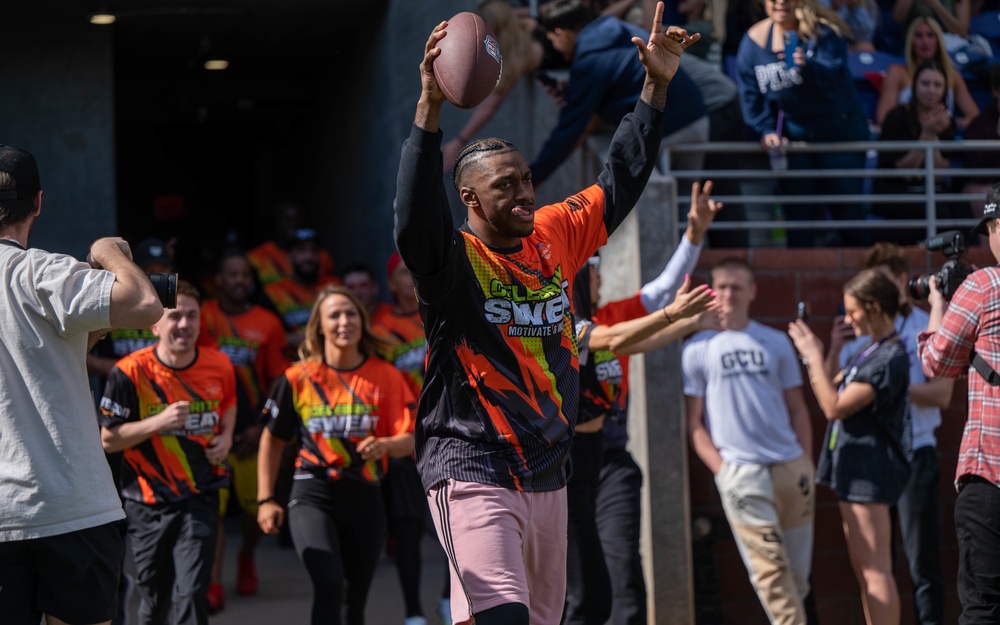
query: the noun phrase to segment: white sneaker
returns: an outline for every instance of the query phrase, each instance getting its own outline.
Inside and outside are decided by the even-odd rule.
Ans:
[[[450,598],[439,598],[438,613],[442,621],[442,625],[452,625],[452,620],[450,604]]]
[[[427,625],[427,621],[425,617],[421,616],[414,616],[405,618],[404,625]]]

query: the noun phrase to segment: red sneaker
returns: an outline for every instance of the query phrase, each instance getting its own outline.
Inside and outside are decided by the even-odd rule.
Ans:
[[[256,571],[254,559],[252,554],[247,555],[240,551],[238,555],[237,591],[239,595],[248,596],[256,594],[258,587],[258,579]]]
[[[222,585],[217,583],[210,583],[208,589],[207,594],[209,605],[209,613],[214,614],[224,609],[225,601],[224,589]]]

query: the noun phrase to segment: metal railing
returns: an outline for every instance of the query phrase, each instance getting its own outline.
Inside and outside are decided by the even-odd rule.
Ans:
[[[836,205],[863,203],[869,205],[908,202],[923,205],[924,217],[911,219],[817,220],[780,221],[781,229],[853,228],[876,229],[922,228],[929,238],[940,230],[973,226],[978,219],[938,219],[936,209],[938,202],[970,202],[984,200],[982,194],[938,192],[935,187],[935,177],[963,178],[983,175],[1000,181],[1000,170],[988,169],[951,168],[941,169],[934,167],[933,151],[938,150],[945,154],[1000,150],[1000,141],[865,141],[837,143],[790,143],[786,148],[786,154],[809,153],[864,153],[867,163],[874,163],[879,151],[903,152],[915,149],[925,150],[924,167],[913,169],[881,169],[874,166],[858,169],[796,169],[774,170],[759,166],[767,161],[758,142],[716,142],[662,147],[661,152],[662,173],[685,183],[672,186],[683,217],[690,201],[689,195],[675,191],[679,188],[689,189],[692,181],[734,179],[741,181],[774,181],[780,179],[858,178],[864,180],[923,177],[923,193],[868,193],[845,195],[822,194],[812,195],[787,195],[771,193],[741,193],[737,195],[712,195],[728,205],[767,205],[826,204],[836,211]],[[697,152],[706,153],[748,154],[748,168],[720,170],[670,170],[670,155]],[[712,230],[773,230],[778,223],[773,219],[749,219],[744,221],[726,221],[713,223]],[[677,224],[682,231],[687,225],[683,218]]]

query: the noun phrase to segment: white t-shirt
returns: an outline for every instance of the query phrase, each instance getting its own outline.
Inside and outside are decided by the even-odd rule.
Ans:
[[[0,405],[0,542],[52,536],[110,523],[125,517],[101,444],[95,404],[89,388],[85,363],[89,332],[110,327],[111,288],[116,277],[108,271],[95,270],[69,256],[19,248],[6,242],[0,244]]]
[[[725,462],[739,464],[772,464],[790,461],[804,454],[792,427],[783,391],[802,385],[801,370],[791,342],[786,334],[753,321],[743,330],[707,331],[695,334],[683,349],[682,362],[685,395],[705,398],[705,423],[713,442]]]
[[[921,309],[914,307],[909,316],[896,315],[895,327],[909,360],[910,384],[923,384],[927,382],[917,351],[917,335],[926,330],[929,319],[928,313]],[[912,445],[913,451],[928,446],[936,446],[935,430],[941,425],[942,417],[940,409],[935,407],[915,405],[911,400],[910,407],[912,426]],[[843,346],[839,355],[839,361],[841,368],[847,365],[849,359],[855,356],[870,343],[870,337],[859,337]]]

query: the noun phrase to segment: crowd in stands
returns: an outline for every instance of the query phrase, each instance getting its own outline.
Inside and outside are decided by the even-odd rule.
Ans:
[[[910,201],[881,200],[870,194],[977,193],[985,190],[976,175],[950,175],[947,169],[996,167],[995,153],[957,148],[934,152],[933,166],[938,172],[928,185],[924,175],[900,177],[891,170],[923,168],[923,154],[879,149],[877,158],[858,148],[844,153],[809,153],[787,148],[789,142],[818,143],[915,140],[948,142],[995,137],[996,79],[994,54],[1000,54],[1000,23],[996,1],[882,0],[687,0],[668,6],[665,20],[702,35],[687,54],[678,80],[693,79],[697,90],[686,88],[682,106],[672,97],[673,123],[664,129],[664,145],[705,141],[759,140],[764,151],[781,156],[770,160],[789,170],[883,170],[868,176],[777,176],[774,192],[790,196],[869,196],[827,202],[791,200],[783,206],[784,217],[793,220],[923,220],[927,213],[921,197]],[[583,0],[575,2],[538,2],[538,16],[531,17],[527,0],[487,0],[479,9],[508,51],[501,86],[445,146],[445,164],[450,164],[461,145],[476,137],[521,77],[532,76],[554,96],[561,108],[558,123],[534,161],[536,183],[544,180],[589,131],[614,124],[621,115],[620,103],[631,99],[635,91],[633,74],[613,72],[616,33],[624,33],[630,21],[642,27],[652,2]],[[692,183],[683,170],[765,168],[765,159],[711,153],[671,155],[670,169],[685,186]],[[871,242],[865,227],[832,230],[789,229],[788,247],[823,245],[864,246]],[[929,61],[935,62],[944,78],[943,110],[915,102],[916,74]],[[982,212],[982,201],[937,201],[937,219],[971,219]],[[718,247],[744,247],[750,242],[746,232],[715,232],[710,243]],[[924,230],[885,228],[897,243],[913,244],[922,239]],[[740,183],[719,180],[721,195],[740,195]],[[696,56],[718,73],[710,79],[690,65]],[[730,201],[729,220],[746,220],[746,208]],[[741,118],[734,119],[727,105],[738,88]],[[695,117],[697,108],[708,112],[708,120]]]

